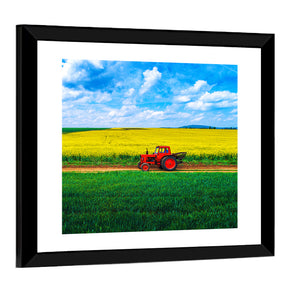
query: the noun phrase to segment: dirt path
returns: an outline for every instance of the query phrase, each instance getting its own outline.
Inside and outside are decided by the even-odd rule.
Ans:
[[[200,164],[196,165],[191,165],[183,164],[178,166],[175,172],[237,172],[237,165],[204,165]],[[79,172],[83,173],[92,172],[97,172],[120,171],[141,171],[135,166],[64,166],[62,169],[63,172]],[[156,166],[151,166],[149,171],[164,172],[165,171]]]

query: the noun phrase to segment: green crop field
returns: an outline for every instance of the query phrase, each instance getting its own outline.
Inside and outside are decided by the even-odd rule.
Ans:
[[[237,173],[185,173],[116,171],[114,172],[84,173],[63,173],[63,221],[62,230],[63,234],[80,233],[113,232],[168,230],[225,228],[237,228]]]
[[[62,128],[62,133],[64,134],[76,132],[92,131],[98,130],[96,131],[101,130],[105,130],[109,128]]]

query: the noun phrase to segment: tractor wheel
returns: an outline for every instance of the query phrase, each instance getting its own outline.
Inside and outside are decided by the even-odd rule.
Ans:
[[[141,169],[141,164],[140,161],[137,165],[138,168]]]
[[[162,163],[164,170],[168,171],[172,171],[176,169],[177,165],[177,161],[175,157],[171,156],[169,156],[165,158]]]
[[[161,160],[160,167],[160,169],[164,169],[164,168],[163,165],[164,167],[164,162],[167,157],[163,157]]]
[[[141,170],[144,171],[149,171],[150,167],[150,165],[146,163],[143,163],[141,166]]]

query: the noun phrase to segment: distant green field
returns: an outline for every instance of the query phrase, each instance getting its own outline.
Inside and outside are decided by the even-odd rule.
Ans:
[[[62,128],[62,132],[63,134],[75,132],[89,131],[98,130],[104,130],[109,128]]]
[[[83,173],[63,173],[63,223],[62,230],[63,234],[78,233],[146,231],[165,230],[232,228],[237,228],[237,173],[182,173],[117,171],[115,172]]]
[[[140,160],[140,155],[132,155],[121,154],[117,155],[104,155],[92,156],[70,155],[62,155],[62,162],[63,166],[71,166],[69,165],[78,166],[107,166],[116,165],[129,166],[136,165]],[[201,154],[199,155],[188,155],[184,158],[184,162],[188,164],[194,165],[200,163],[204,165],[237,165],[237,155],[233,155],[229,154],[221,156],[222,155],[206,154]]]

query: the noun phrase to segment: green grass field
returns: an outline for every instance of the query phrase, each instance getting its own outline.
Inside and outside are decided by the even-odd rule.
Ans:
[[[96,130],[104,130],[109,128],[62,128],[62,134],[65,134],[75,132],[93,131]]]
[[[83,173],[72,172],[63,174],[63,225],[62,230],[63,234],[78,233],[117,232],[140,231],[169,230],[198,229],[227,228],[237,228],[237,173],[189,173],[147,172],[117,171],[115,172]]]

